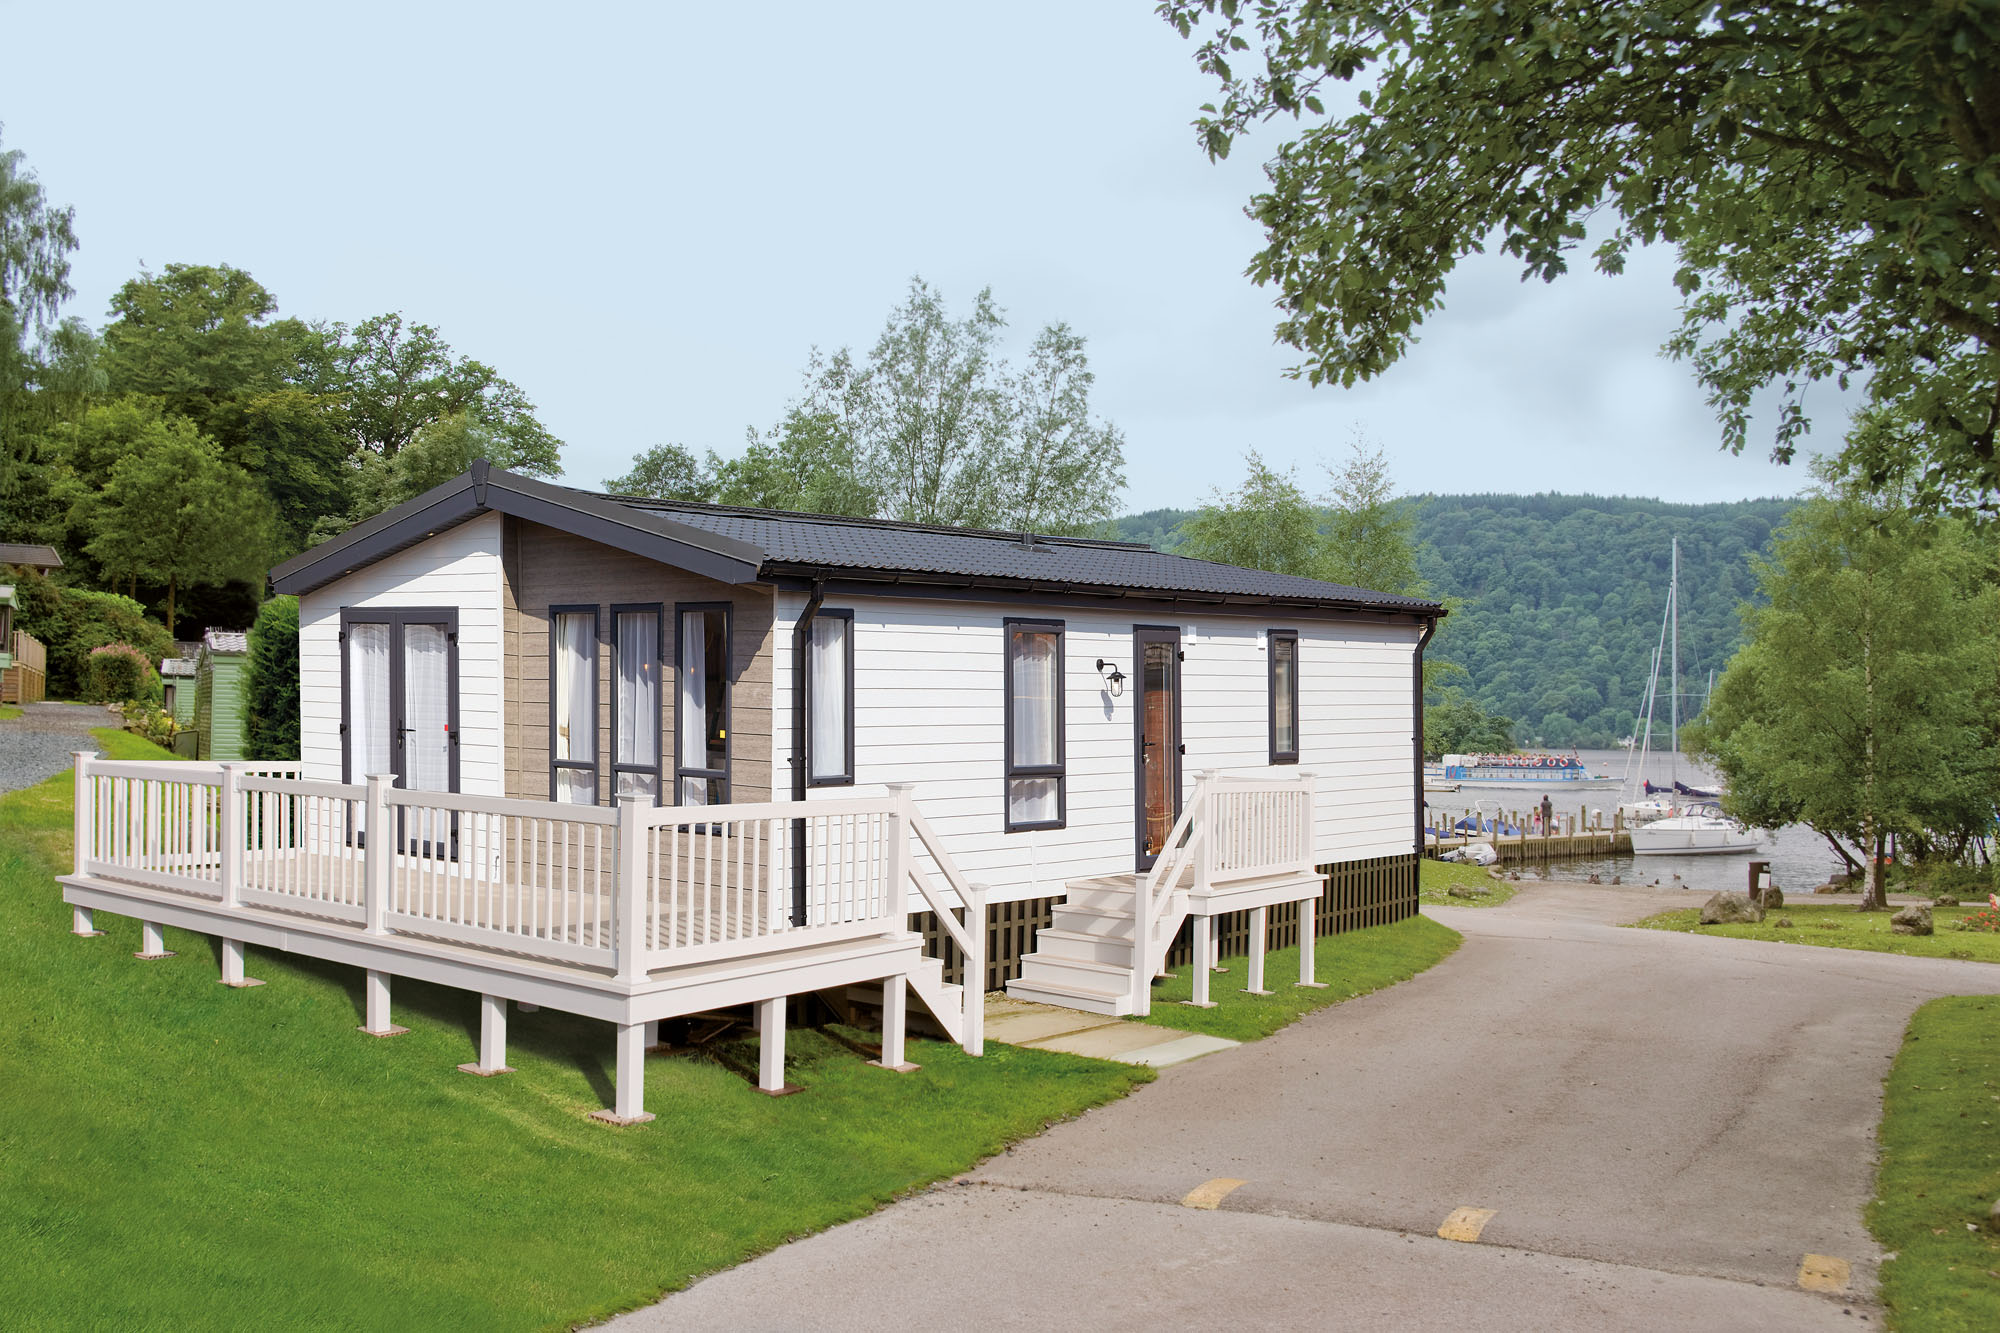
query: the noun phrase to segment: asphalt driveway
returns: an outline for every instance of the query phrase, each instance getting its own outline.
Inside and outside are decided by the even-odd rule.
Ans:
[[[1155,1328],[1172,1321],[1373,1329],[1460,1320],[1535,1328],[1849,1328],[1881,1318],[1871,1299],[1880,1256],[1860,1217],[1871,1190],[1882,1081],[1912,1009],[1935,995],[2000,992],[2000,966],[1619,929],[1617,923],[1692,900],[1667,890],[1534,886],[1502,908],[1433,911],[1467,938],[1459,953],[1412,982],[1317,1013],[1272,1038],[1164,1071],[1157,1083],[1008,1152],[958,1181],[720,1274],[620,1322],[622,1326],[880,1329],[972,1320],[992,1326]],[[1812,1268],[1847,1269],[1846,1290],[1807,1292],[1798,1284],[1809,1255]],[[1475,1241],[1439,1240],[1437,1230],[1459,1209]]]

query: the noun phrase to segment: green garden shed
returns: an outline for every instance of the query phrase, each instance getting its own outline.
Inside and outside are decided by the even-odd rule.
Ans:
[[[193,758],[206,761],[231,761],[245,758],[245,678],[247,667],[247,633],[209,628],[204,637],[196,661],[193,698]]]
[[[198,657],[176,657],[164,659],[159,667],[163,688],[162,707],[181,728],[189,728],[194,719],[197,685]]]

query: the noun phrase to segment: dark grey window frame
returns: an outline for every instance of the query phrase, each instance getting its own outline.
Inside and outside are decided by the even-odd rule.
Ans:
[[[811,748],[813,698],[810,667],[807,672],[805,685],[807,693],[806,763],[807,781],[809,787],[832,787],[855,785],[856,756],[854,652],[854,610],[823,607],[815,610],[806,630],[810,636],[812,624],[822,619],[846,621],[846,630],[843,638],[845,730],[842,773],[831,776],[815,776],[815,760]]]
[[[1038,618],[1007,618],[1003,620],[1003,742],[1004,771],[1002,791],[1003,830],[1007,833],[1066,828],[1066,622],[1058,619]],[[1052,633],[1055,639],[1055,764],[1043,765],[1016,765],[1015,760],[1015,702],[1013,688],[1017,632]],[[1015,822],[1012,817],[1011,787],[1016,778],[1054,778],[1056,782],[1056,817],[1053,821]]]
[[[609,733],[610,773],[609,791],[615,804],[617,797],[617,779],[621,773],[650,774],[655,777],[655,806],[664,804],[664,787],[665,747],[656,741],[663,724],[666,695],[664,664],[666,643],[664,602],[612,604],[609,608],[609,642],[611,650],[609,669],[614,678],[611,693]],[[617,760],[617,740],[619,729],[618,696],[615,675],[620,668],[618,633],[619,615],[633,613],[652,613],[655,618],[655,665],[661,671],[653,720],[657,761],[651,766],[623,763]]]
[[[731,802],[733,791],[732,779],[734,730],[733,719],[733,602],[676,602],[674,613],[674,744],[675,760],[674,805],[681,805],[684,779],[692,778],[720,780],[724,804]],[[719,770],[687,768],[683,748],[683,721],[680,715],[681,634],[686,612],[721,611],[723,623],[722,658],[724,767]]]
[[[588,604],[549,605],[547,612],[548,642],[548,668],[547,677],[549,728],[549,799],[557,802],[561,801],[557,779],[559,770],[566,769],[591,772],[591,805],[600,804],[600,747],[597,743],[597,722],[600,708],[599,687],[603,621],[600,607]],[[556,660],[559,643],[556,627],[558,615],[584,615],[592,616],[589,719],[592,730],[592,760],[588,762],[555,759],[555,742],[557,733]]]
[[[1299,764],[1302,742],[1302,730],[1299,709],[1299,685],[1300,663],[1299,636],[1296,630],[1272,628],[1267,631],[1267,673],[1269,761],[1272,765]],[[1277,644],[1280,640],[1289,641],[1292,646],[1289,689],[1292,725],[1292,748],[1288,751],[1280,750],[1278,740],[1278,660]]]

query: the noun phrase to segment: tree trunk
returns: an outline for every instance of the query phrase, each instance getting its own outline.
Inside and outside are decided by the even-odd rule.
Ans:
[[[1886,849],[1886,839],[1879,826],[1873,832],[1870,841],[1873,851],[1866,890],[1858,911],[1878,911],[1887,910],[1884,860]]]
[[[1860,863],[1851,855],[1845,847],[1833,834],[1822,831],[1822,835],[1841,858],[1851,876],[1860,874],[1863,868]]]
[[[176,577],[170,574],[165,615],[165,627],[170,639],[174,636],[176,613]]]

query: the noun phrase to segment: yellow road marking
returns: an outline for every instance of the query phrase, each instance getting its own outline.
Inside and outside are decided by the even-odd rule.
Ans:
[[[1206,1182],[1192,1191],[1181,1201],[1183,1206],[1214,1211],[1226,1196],[1247,1182],[1241,1179],[1229,1178],[1215,1178]]]
[[[1468,1243],[1478,1241],[1484,1227],[1495,1214],[1495,1210],[1461,1207],[1452,1212],[1445,1220],[1436,1233],[1440,1238]]]
[[[1850,1282],[1851,1272],[1848,1261],[1838,1258],[1806,1253],[1799,1268],[1797,1283],[1803,1289],[1815,1291],[1840,1292],[1847,1290]]]

